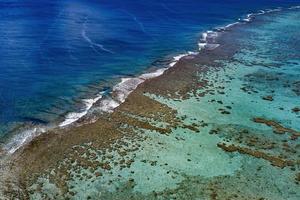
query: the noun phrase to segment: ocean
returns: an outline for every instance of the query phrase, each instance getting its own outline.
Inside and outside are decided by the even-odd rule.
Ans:
[[[106,1],[83,1],[79,0],[71,1],[9,1],[0,1],[0,135],[2,142],[23,131],[36,126],[56,126],[63,122],[68,116],[72,118],[70,123],[84,115],[98,97],[109,94],[113,87],[123,78],[135,76],[147,71],[162,67],[175,55],[189,51],[197,51],[197,44],[203,32],[214,27],[224,25],[234,21],[248,13],[262,9],[293,5],[300,1],[238,1],[234,0],[226,1],[192,1],[188,0],[180,1],[176,0],[166,1],[122,1],[118,0]]]
[[[3,41],[10,45],[1,45],[2,56],[8,57],[1,60],[1,85],[3,109],[1,130],[3,146],[0,150],[0,197],[11,199],[220,199],[299,199],[300,169],[299,163],[300,111],[299,103],[300,87],[299,1],[212,1],[208,2],[176,1],[93,2],[69,1],[35,3],[23,2],[5,2],[1,11],[1,23],[16,20],[1,30],[5,32]]]

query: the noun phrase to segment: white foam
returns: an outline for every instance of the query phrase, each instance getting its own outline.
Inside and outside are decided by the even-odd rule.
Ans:
[[[229,28],[236,25],[240,23],[239,21],[246,22],[251,22],[254,17],[260,15],[262,15],[266,13],[277,12],[283,10],[281,9],[283,8],[279,7],[275,9],[271,9],[261,10],[256,13],[250,13],[245,16],[247,17],[242,19],[240,18],[239,17],[238,22],[231,23],[223,27],[218,28],[214,29],[217,31],[207,31],[203,33],[202,32],[202,37],[198,43],[199,50],[200,52],[203,48],[204,49],[212,50],[220,46],[219,44],[215,43],[215,38],[217,38],[218,34],[218,32],[225,31]],[[289,9],[295,9],[300,8],[300,6],[295,6],[288,8]],[[170,64],[172,66],[176,64],[176,62],[174,62]]]
[[[266,8],[265,13],[269,13],[281,11],[283,9],[279,8],[275,8],[277,9],[267,9]]]
[[[144,80],[138,77],[136,78],[123,78],[121,82],[115,86],[114,85],[113,90],[117,97],[116,97],[119,102],[122,103],[124,102],[127,97],[140,83],[144,82]]]
[[[167,68],[162,68],[155,71],[156,72],[142,74],[140,77],[140,78],[145,79],[149,79],[157,77],[163,74],[164,72]]]
[[[206,43],[205,48],[209,50],[213,50],[220,46],[220,44],[207,44]]]
[[[199,50],[201,50],[205,48],[207,44],[206,42],[199,42],[198,44]]]
[[[215,40],[218,36],[218,33],[215,31],[209,31],[211,30],[207,31],[203,33],[202,34],[202,38],[201,38],[199,43],[198,44],[199,50],[200,52],[203,48],[204,49],[212,50],[218,47],[220,45],[216,43],[215,44]]]
[[[167,68],[162,68],[150,73],[145,73],[138,77],[132,78],[122,78],[120,83],[116,85],[113,89],[113,93],[116,93],[117,99],[114,99],[109,97],[100,101],[98,109],[104,112],[112,112],[116,108],[122,103],[123,103],[130,93],[140,84],[146,80],[157,77],[163,74],[169,67],[173,67],[180,59],[186,56],[192,55],[196,55],[198,52],[189,52],[184,54],[180,54],[176,56],[174,56],[172,61]],[[5,145],[3,149],[12,154],[22,146],[31,141],[35,137],[54,127],[36,127],[31,129],[24,131],[17,135],[9,142]],[[96,98],[83,100],[85,107],[82,112],[73,112],[68,114],[63,122],[59,124],[59,127],[63,127],[68,125],[76,121],[85,116],[95,103],[103,97],[101,92]],[[203,33],[200,41],[198,44],[200,50],[205,48],[212,49],[218,48],[219,44],[214,43],[215,39],[218,35],[218,33],[214,31],[208,31]],[[115,53],[103,47],[103,45],[94,42],[87,36],[86,31],[86,21],[84,24],[84,28],[82,31],[82,36],[91,46],[94,50],[98,52],[95,46],[106,52]],[[272,9],[262,10],[258,11],[260,12],[248,14],[246,18],[241,20],[247,22],[251,21],[252,17],[258,15],[274,12],[282,10],[280,7],[276,9]],[[222,30],[229,28],[240,23],[236,22],[220,28]],[[299,9],[300,6],[294,6],[287,9]]]
[[[121,104],[111,98],[107,98],[109,99],[105,99],[100,102],[100,105],[98,109],[101,111],[106,112],[113,112],[114,109],[120,105]]]
[[[173,57],[173,61],[169,64],[169,67],[173,67],[180,59],[188,55],[189,54],[181,54]]]
[[[168,68],[160,68],[153,72],[143,74],[138,77],[128,78],[122,78],[120,83],[119,83],[113,87],[113,94],[115,94],[114,99],[110,98],[107,98],[100,101],[100,107],[96,107],[101,111],[106,112],[111,112],[122,103],[125,101],[129,94],[137,88],[137,86],[144,82],[145,80],[157,77],[163,74]],[[80,112],[74,112],[67,114],[64,121],[59,124],[59,127],[64,127],[73,123],[77,121],[88,113],[88,112],[96,102],[102,98],[102,92],[96,98],[92,99],[84,99],[83,101],[85,108]],[[173,57],[173,61],[168,66],[171,67],[175,65],[181,58],[189,55],[193,55],[198,54],[195,52],[190,52],[178,55]]]
[[[229,24],[224,27],[226,29],[227,29],[238,24],[239,24],[239,22],[236,22]]]
[[[35,127],[35,128],[27,130],[24,131],[18,134],[14,137],[5,145],[3,149],[6,151],[8,152],[6,153],[12,154],[25,144],[26,144],[32,140],[32,139],[45,132],[46,132],[46,128],[39,127]]]
[[[186,54],[180,54],[176,56],[173,57],[174,61],[176,61],[176,62],[180,60],[182,58],[190,54],[188,53],[184,53]]]
[[[291,9],[300,9],[300,6],[293,6],[287,9],[293,10]]]
[[[216,38],[218,35],[218,33],[214,31],[207,31],[207,38]]]
[[[256,15],[261,15],[266,13],[264,10],[260,10],[257,14],[256,12]]]
[[[116,95],[116,99],[111,98],[107,98],[100,101],[98,109],[104,112],[111,112],[121,104],[125,101],[129,94],[136,89],[138,85],[142,83],[146,80],[160,76],[169,68],[174,66],[181,58],[192,55],[197,55],[199,52],[189,52],[175,56],[174,56],[172,61],[167,68],[162,68],[150,73],[143,74],[138,77],[130,78],[122,78],[120,83],[113,87],[113,91]],[[12,139],[4,148],[8,153],[12,154],[23,145],[31,141],[35,137],[36,137],[42,133],[46,132],[46,128],[39,128],[37,127],[32,129],[24,131]],[[84,99],[83,101],[85,108],[80,112],[74,112],[67,114],[65,120],[59,124],[59,127],[64,127],[73,123],[77,121],[81,118],[87,114],[94,104],[102,98],[102,92],[98,96],[92,99]],[[213,41],[216,36],[217,38],[217,33],[212,31],[208,31],[205,33],[203,33],[203,41],[209,40]],[[216,48],[219,44],[211,44],[205,43],[205,46],[208,46]],[[89,38],[85,37],[89,42],[91,42]],[[87,36],[84,33],[83,36]],[[92,44],[96,46],[98,45]]]
[[[196,55],[199,53],[197,52],[188,51],[188,52],[184,54],[180,54],[176,56],[173,57],[173,59],[169,65],[169,67],[173,67],[181,58],[192,55]]]
[[[114,99],[106,99],[101,101],[99,109],[102,111],[107,112],[111,112],[122,103],[125,102],[125,101],[129,94],[135,90],[138,86],[146,80],[154,78],[162,75],[168,68],[172,67],[182,58],[186,56],[192,55],[196,55],[198,53],[196,52],[187,52],[187,53],[174,56],[172,61],[169,65],[169,67],[157,69],[156,71],[148,73],[145,73],[137,77],[129,78],[122,78],[120,83],[119,83],[113,87],[113,95],[112,95]]]
[[[251,20],[251,18],[246,18],[241,21],[250,22]]]
[[[12,154],[25,144],[29,143],[32,139],[36,137],[50,129],[54,128],[53,125],[51,126],[35,127],[31,129],[25,130],[20,133],[19,133],[12,138],[3,148],[7,153]],[[84,99],[83,102],[85,106],[84,110],[80,112],[73,112],[68,114],[63,122],[59,124],[59,127],[63,127],[68,125],[78,120],[88,113],[88,112],[93,105],[95,103],[100,99],[102,98],[102,94],[101,92],[98,96],[92,99]]]
[[[83,99],[83,104],[84,102],[85,108],[80,112],[74,112],[67,114],[64,121],[58,125],[60,126],[58,127],[63,127],[75,122],[87,114],[90,109],[93,105],[95,103],[100,99],[102,98],[102,94],[101,92],[98,96],[92,99]]]
[[[163,74],[163,72],[168,68],[162,68],[150,73],[147,73],[140,75],[142,76],[131,78],[122,78],[120,83],[119,83],[113,87],[113,98],[108,97],[100,101],[100,105],[96,108],[99,110],[105,112],[113,112],[114,109],[118,107],[121,103],[125,102],[125,101],[129,94],[135,90],[138,86],[139,85],[145,81],[145,80],[157,77]]]
[[[202,40],[205,41],[206,41],[206,39],[208,34],[209,33],[206,32],[202,33]]]
[[[255,14],[253,13],[249,13],[251,14],[247,14],[246,16],[247,17],[243,19],[239,19],[239,20],[244,22],[248,22],[252,21],[252,19]]]

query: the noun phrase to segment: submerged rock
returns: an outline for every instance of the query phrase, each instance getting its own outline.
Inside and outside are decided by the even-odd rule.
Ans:
[[[298,107],[296,107],[292,109],[292,112],[297,113],[299,113],[300,112],[300,108]]]
[[[273,96],[270,95],[262,97],[263,100],[269,101],[273,101],[273,99],[274,101]]]

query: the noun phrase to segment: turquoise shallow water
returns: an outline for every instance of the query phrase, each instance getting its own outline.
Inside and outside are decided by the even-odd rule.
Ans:
[[[146,94],[150,97],[178,111],[178,116],[187,124],[195,123],[200,125],[199,132],[184,128],[173,129],[171,134],[165,135],[152,131],[137,129],[135,139],[124,138],[115,147],[113,151],[100,151],[93,148],[88,144],[74,148],[82,148],[96,155],[96,159],[100,162],[119,163],[130,163],[129,167],[123,167],[119,164],[112,165],[111,170],[97,169],[101,176],[96,176],[88,170],[80,167],[75,161],[70,169],[73,178],[67,182],[67,186],[70,191],[69,197],[75,199],[196,199],[300,199],[299,183],[296,179],[299,172],[300,146],[299,139],[291,139],[291,134],[288,130],[283,134],[276,134],[273,126],[254,122],[253,118],[261,118],[275,122],[283,127],[292,129],[299,133],[300,129],[300,113],[294,109],[300,106],[299,96],[300,86],[300,41],[299,37],[300,23],[300,10],[293,10],[274,13],[257,17],[252,23],[235,27],[233,36],[238,36],[237,42],[240,49],[231,59],[217,61],[225,67],[217,70],[213,69],[204,74],[199,74],[199,80],[209,80],[208,86],[198,89],[197,94],[191,94],[190,98],[183,100],[166,99],[152,94]],[[63,191],[59,190],[51,178],[51,174],[43,176],[31,187],[32,193],[32,199],[42,199],[46,197],[61,199],[65,197]],[[276,157],[295,162],[292,166],[279,167],[267,159],[257,158],[246,153],[236,152],[227,152],[217,146],[221,143],[237,146],[261,152],[271,157]],[[152,122],[157,126],[165,126],[166,122]],[[60,163],[61,167],[66,166],[67,160]],[[89,160],[89,156],[85,154],[81,158]],[[124,156],[123,151],[129,152]]]

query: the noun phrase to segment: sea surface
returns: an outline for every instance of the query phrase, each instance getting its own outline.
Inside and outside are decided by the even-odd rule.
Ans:
[[[300,104],[299,100],[300,90],[300,40],[299,36],[300,22],[300,7],[296,9],[276,9],[271,12],[265,11],[250,15],[242,22],[216,32],[208,32],[202,36],[208,39],[215,35],[219,36],[214,40],[219,46],[213,50],[202,51],[197,55],[184,56],[174,67],[172,73],[167,73],[155,80],[173,81],[167,78],[176,72],[178,76],[189,76],[182,71],[197,68],[197,78],[194,82],[207,83],[177,98],[161,95],[157,92],[147,92],[140,94],[154,101],[158,104],[167,106],[166,112],[149,114],[149,108],[145,108],[146,112],[132,106],[126,109],[130,102],[135,102],[138,108],[150,104],[135,101],[134,97],[130,96],[125,109],[120,106],[119,114],[124,121],[117,121],[119,128],[126,132],[127,127],[134,136],[121,138],[109,148],[101,149],[94,145],[97,141],[93,140],[73,146],[71,151],[53,167],[49,167],[32,182],[28,188],[30,199],[137,199],[202,199],[245,199],[296,200],[300,199],[300,167],[299,163],[300,153]],[[168,108],[176,112],[171,120],[163,117],[168,113],[172,113]],[[185,79],[179,79],[178,84],[184,84]],[[215,45],[204,45],[209,49]],[[208,61],[202,61],[208,58],[214,58]],[[32,145],[35,150],[37,145]],[[193,68],[187,68],[187,64]]]
[[[300,1],[273,0],[247,1],[225,0],[202,1],[182,0],[136,0],[126,1],[116,0],[106,1],[100,0],[96,1],[88,0],[33,1],[1,0],[0,5],[0,132],[1,142],[9,139],[14,135],[35,126],[50,126],[67,125],[85,115],[94,102],[104,95],[108,95],[114,86],[123,78],[135,76],[162,67],[175,56],[179,54],[198,50],[198,42],[203,32],[214,27],[229,24],[251,12],[269,8],[286,7],[296,5]],[[69,121],[63,122],[70,117]]]
[[[2,2],[1,17],[1,53],[1,109],[2,119],[1,132],[4,145],[0,150],[0,196],[9,199],[166,199],[231,199],[235,200],[248,199],[300,200],[300,100],[300,8],[299,1],[202,1],[129,1],[90,1],[28,2]],[[44,132],[48,132],[33,141],[29,143],[30,139]]]

